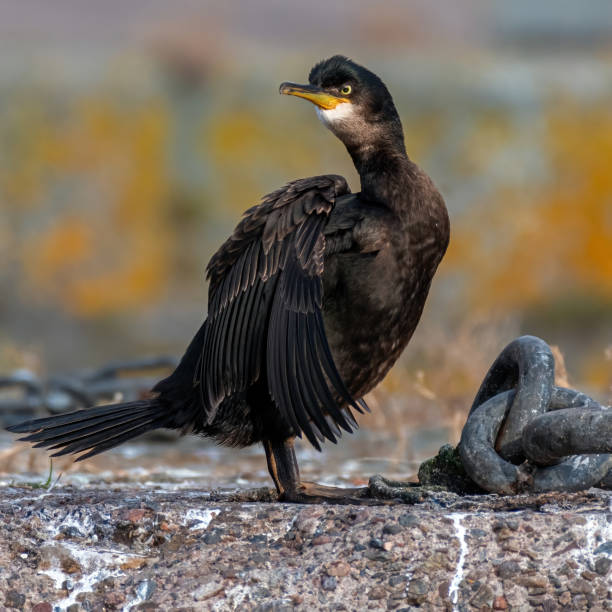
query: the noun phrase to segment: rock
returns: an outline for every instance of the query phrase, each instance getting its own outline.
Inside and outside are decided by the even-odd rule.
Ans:
[[[484,606],[489,607],[491,606],[494,594],[489,585],[483,584],[478,589],[476,593],[470,600],[470,604],[474,606],[479,609]]]
[[[572,594],[584,594],[592,592],[592,587],[589,582],[581,578],[577,578],[567,583],[568,587]]]
[[[222,592],[223,582],[220,578],[214,578],[211,580],[206,582],[196,589],[193,593],[193,598],[196,601],[202,601],[207,600],[216,594]]]
[[[606,576],[612,564],[612,560],[608,557],[604,556],[599,556],[596,560],[594,565],[596,573],[602,576]]]
[[[327,570],[327,575],[334,577],[342,577],[347,576],[350,572],[350,566],[346,562],[342,561],[338,561],[330,565]]]
[[[423,581],[419,579],[412,579],[409,583],[406,592],[406,598],[408,602],[415,605],[420,605],[426,600],[426,596],[428,591],[428,585]]]
[[[82,573],[82,568],[79,562],[70,556],[64,556],[61,560],[60,564],[63,572],[67,574],[73,574]]]
[[[115,608],[120,606],[125,600],[125,596],[123,593],[116,591],[108,593],[104,596],[104,602],[106,606]]]
[[[383,534],[390,535],[394,535],[399,533],[402,531],[401,526],[395,523],[389,523],[384,526],[382,532],[383,530]]]
[[[132,509],[127,512],[126,519],[132,523],[136,523],[140,522],[143,518],[147,510],[141,509]]]
[[[22,609],[24,607],[26,598],[25,595],[15,590],[10,590],[6,592],[4,602],[7,607],[12,608]]]
[[[156,589],[156,582],[153,580],[144,580],[137,585],[136,589],[136,593],[139,598],[146,601],[151,598]]]
[[[542,603],[542,608],[543,612],[557,612],[558,608],[556,604],[553,599],[547,598]],[[590,611],[593,612],[593,610]]]
[[[400,516],[398,520],[399,524],[403,527],[411,527],[418,526],[419,521],[415,515],[411,513],[405,513]]]
[[[529,576],[520,577],[516,582],[526,587],[529,593],[529,594],[533,595],[545,593],[549,584],[547,578],[543,576],[539,575]]]
[[[519,608],[527,603],[527,592],[525,588],[517,585],[513,585],[510,589],[505,589],[504,596],[508,604],[512,609]]]
[[[136,557],[132,557],[134,558],[129,559],[120,565],[121,569],[125,571],[128,570],[139,569],[143,567],[147,563],[146,559]]]
[[[327,575],[322,577],[321,582],[321,588],[326,591],[333,591],[336,589],[338,582],[337,577]]]
[[[376,562],[383,562],[390,561],[392,558],[390,553],[384,550],[368,550],[364,552],[364,556],[371,561]]]
[[[503,562],[497,567],[496,572],[498,576],[502,579],[507,579],[513,577],[521,571],[520,565],[516,561],[512,560],[508,560]]]
[[[384,599],[387,595],[386,590],[381,586],[375,586],[369,590],[368,595],[368,599],[373,600],[379,600]]]
[[[612,541],[607,541],[596,548],[594,552],[596,554],[601,554],[612,555]]]
[[[589,570],[584,570],[581,574],[581,575],[584,579],[588,581],[592,581],[595,577],[596,579],[597,574]]]
[[[403,575],[393,575],[389,577],[388,584],[393,587],[394,587],[405,584],[407,580],[405,576]]]
[[[222,533],[219,529],[214,529],[209,533],[204,536],[204,542],[207,544],[216,544],[221,541]]]
[[[0,493],[0,609],[31,609],[40,602],[54,604],[77,590],[75,606],[68,612],[100,612],[104,610],[218,610],[351,609],[447,609],[450,585],[458,573],[460,556],[463,551],[463,577],[458,586],[457,609],[515,611],[602,608],[610,607],[609,578],[612,567],[605,541],[596,543],[596,555],[576,554],[577,549],[585,550],[593,525],[609,514],[611,494],[600,492],[510,496],[428,496],[424,502],[410,507],[391,505],[362,507],[321,505],[305,506],[256,500],[268,498],[253,492],[204,495],[196,489],[134,488],[127,486],[70,488],[59,484],[50,492],[3,487]],[[572,518],[578,514],[588,519],[583,525],[568,520],[559,509]],[[75,523],[76,529],[60,528]],[[572,541],[577,545],[562,552]]]

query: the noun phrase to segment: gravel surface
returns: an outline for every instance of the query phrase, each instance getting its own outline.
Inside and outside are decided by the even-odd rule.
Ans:
[[[173,491],[124,485],[104,487],[57,486],[50,491],[4,485],[0,501],[0,607],[40,612],[90,610],[414,610],[612,610],[612,494],[595,489],[579,494],[504,497],[433,494],[420,503],[373,506],[313,506],[278,504],[268,489],[232,494],[184,490]]]

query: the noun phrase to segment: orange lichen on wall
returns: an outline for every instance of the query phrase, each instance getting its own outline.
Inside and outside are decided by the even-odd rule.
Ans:
[[[612,300],[612,173],[609,168],[612,157],[612,114],[609,106],[602,105],[587,107],[557,103],[547,118],[543,150],[549,170],[542,184],[523,189],[502,187],[485,203],[475,205],[455,226],[448,259],[449,269],[469,270],[465,286],[468,304],[505,310],[520,309],[572,294],[587,294],[603,300]]]
[[[160,294],[166,283],[172,237],[167,221],[168,179],[166,175],[166,159],[168,121],[166,109],[159,103],[131,108],[103,97],[82,100],[72,108],[67,119],[58,123],[49,117],[37,120],[35,126],[37,136],[28,147],[29,164],[34,168],[26,181],[44,181],[47,188],[56,193],[47,216],[53,221],[26,233],[21,255],[24,272],[23,290],[40,300],[49,300],[60,304],[65,310],[84,316],[100,315],[135,307]],[[37,190],[18,189],[13,186],[12,193],[20,195],[20,200],[33,200]]]

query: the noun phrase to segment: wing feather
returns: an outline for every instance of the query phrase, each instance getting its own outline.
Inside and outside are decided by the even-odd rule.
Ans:
[[[207,269],[210,281],[208,318],[195,382],[199,385],[206,423],[213,423],[220,402],[234,393],[247,390],[265,372],[268,390],[279,412],[296,435],[304,435],[317,449],[323,437],[335,442],[342,429],[351,432],[356,426],[350,407],[362,412],[362,406],[352,398],[335,365],[325,333],[322,311],[322,280],[326,242],[324,231],[337,198],[348,193],[346,182],[340,177],[330,175],[295,181],[265,197],[260,205],[249,209],[233,234],[213,257]]]

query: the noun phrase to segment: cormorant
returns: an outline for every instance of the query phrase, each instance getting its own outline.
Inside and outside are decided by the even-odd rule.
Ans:
[[[208,315],[174,372],[154,387],[155,398],[99,407],[30,421],[8,428],[14,432],[31,434],[21,439],[58,451],[52,456],[82,452],[77,461],[111,448],[154,428],[168,428],[198,433],[229,446],[244,447],[261,441],[281,501],[308,502],[347,497],[352,491],[301,482],[293,446],[294,437],[304,435],[317,450],[324,438],[336,443],[342,429],[350,433],[357,426],[352,412],[368,408],[361,398],[382,380],[410,339],[419,320],[434,273],[448,246],[449,222],[444,201],[428,176],[406,155],[401,122],[390,94],[378,75],[338,54],[313,66],[307,86],[284,82],[279,93],[305,98],[314,104],[319,118],[345,145],[361,178],[361,192],[352,194],[343,176],[325,175],[295,180],[266,196],[260,204],[247,210],[235,230],[207,264],[209,283]]]

